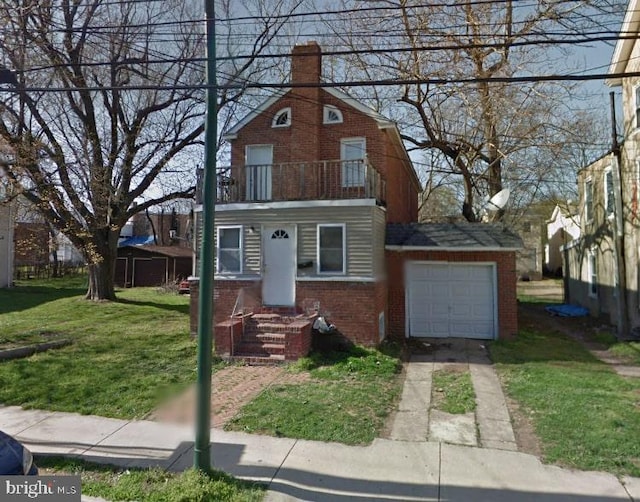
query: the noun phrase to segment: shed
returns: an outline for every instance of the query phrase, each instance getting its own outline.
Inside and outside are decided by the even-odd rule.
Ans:
[[[176,246],[168,246],[146,245],[142,246],[128,245],[119,248],[115,270],[114,281],[118,287],[156,286],[186,278],[192,274],[193,251],[189,248]]]
[[[522,241],[519,236],[499,224],[473,223],[408,223],[410,224],[387,224],[386,249],[389,295],[389,334],[396,337],[451,337],[489,339],[514,336],[517,332],[516,251],[522,248]]]

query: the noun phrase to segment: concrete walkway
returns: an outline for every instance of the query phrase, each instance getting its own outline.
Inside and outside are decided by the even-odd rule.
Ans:
[[[432,441],[513,451],[517,450],[516,442],[505,400],[500,383],[482,342],[477,340],[459,339],[423,339],[424,353],[412,355],[406,370],[406,377],[400,404],[392,425],[391,439],[402,441]],[[431,408],[432,382],[432,372],[447,368],[456,371],[469,371],[473,382],[477,405],[476,411],[465,415],[452,415]]]

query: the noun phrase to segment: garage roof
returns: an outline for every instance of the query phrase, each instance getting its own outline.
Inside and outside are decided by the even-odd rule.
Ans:
[[[386,248],[392,250],[402,250],[429,249],[463,251],[468,250],[514,251],[522,248],[523,244],[520,237],[500,224],[492,223],[419,223],[397,224],[392,223],[387,225]]]
[[[177,246],[169,246],[147,245],[143,246],[123,246],[125,247],[129,247],[150,253],[157,254],[164,256],[175,258],[180,258],[182,257],[191,258],[194,252],[189,248]]]

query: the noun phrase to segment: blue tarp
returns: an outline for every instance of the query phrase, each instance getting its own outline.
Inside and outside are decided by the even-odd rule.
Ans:
[[[589,310],[583,307],[575,305],[565,304],[560,305],[552,305],[545,307],[545,310],[551,314],[564,317],[580,317],[589,315]]]
[[[118,247],[131,246],[137,246],[150,244],[154,244],[154,240],[153,236],[132,236],[134,237],[129,237],[125,239],[118,243]]]

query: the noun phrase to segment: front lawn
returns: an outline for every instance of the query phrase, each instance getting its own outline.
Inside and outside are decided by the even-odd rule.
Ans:
[[[157,468],[146,469],[121,468],[94,464],[78,459],[71,459],[59,457],[38,457],[36,460],[42,475],[81,475],[82,495],[101,497],[114,502],[120,501],[157,502],[257,502],[263,499],[265,490],[264,486],[249,482],[236,480],[225,474],[217,471],[208,476],[193,469],[180,473],[169,473]]]
[[[355,348],[350,353],[337,352],[324,355],[316,353],[299,361],[292,367],[291,371],[310,371],[312,381],[293,385],[277,385],[267,389],[242,409],[240,413],[226,425],[227,429],[263,434],[321,441],[333,441],[348,444],[367,444],[380,434],[387,417],[399,399],[402,383],[399,375],[401,367],[397,350],[390,355],[374,350]]]
[[[25,359],[0,362],[0,403],[4,404],[121,418],[139,418],[155,408],[170,393],[180,390],[196,380],[196,342],[189,337],[188,297],[159,292],[156,288],[135,288],[119,291],[117,302],[91,302],[84,299],[84,279],[59,279],[51,281],[31,281],[20,283],[16,288],[0,290],[0,349],[59,338],[71,338],[74,344],[61,349],[41,353]]]
[[[518,402],[534,426],[546,461],[585,470],[603,470],[619,475],[640,476],[640,379],[626,379],[615,374],[611,368],[594,357],[579,342],[558,333],[522,330],[515,339],[498,341],[491,344],[490,352],[509,396]]]

